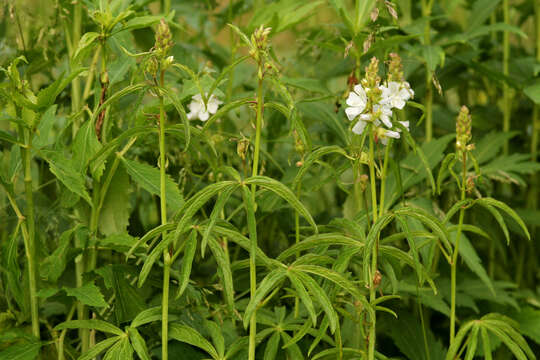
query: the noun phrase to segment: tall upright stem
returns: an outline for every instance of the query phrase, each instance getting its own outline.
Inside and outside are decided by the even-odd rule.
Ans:
[[[426,142],[431,141],[433,136],[433,121],[432,110],[433,98],[432,77],[431,70],[426,62],[426,73],[425,84],[426,88],[425,101],[425,128]],[[430,18],[432,10],[433,4],[433,0],[422,0],[422,14],[425,20],[424,33],[424,46],[431,46],[431,23]]]
[[[373,217],[373,224],[377,221],[378,216],[377,205],[377,195],[376,188],[375,167],[374,144],[373,124],[370,128],[369,139],[369,165],[371,189],[371,193]],[[376,286],[373,281],[377,271],[378,243],[378,238],[377,241],[373,248],[370,279],[369,283],[370,297],[370,303],[373,304],[376,298]],[[369,343],[368,348],[368,360],[375,360],[376,328],[376,319],[375,308],[374,311],[371,321],[368,340]]]
[[[503,132],[509,132],[510,128],[511,114],[511,108],[510,89],[507,83],[504,81],[503,88]],[[503,75],[508,76],[509,74],[509,62],[510,52],[509,35],[511,34],[506,29],[503,33]],[[510,24],[509,13],[509,0],[503,0],[503,19],[504,23],[508,25]],[[508,154],[509,148],[509,142],[507,138],[504,144],[504,155]]]
[[[390,150],[392,143],[392,139],[389,139],[385,151],[384,162],[381,177],[381,186],[380,199],[379,212],[379,216],[382,217],[384,213],[385,192],[386,184],[386,179],[388,167],[389,156]]]
[[[536,161],[538,154],[538,149],[540,130],[540,106],[535,104],[533,109],[532,126],[531,152],[532,161]],[[540,64],[540,2],[536,1],[535,4],[536,26],[536,61]]]
[[[160,155],[159,159],[160,171],[160,205],[161,221],[162,225],[167,224],[166,191],[166,162],[165,139],[165,127],[166,117],[164,107],[163,99],[160,95],[159,137],[159,149]],[[165,249],[163,252],[163,260],[164,264],[163,279],[162,310],[162,360],[168,360],[168,308],[169,292],[170,272],[171,258],[169,249]],[[164,73],[162,70],[160,78],[160,85],[164,86]],[[162,234],[163,241],[166,237],[165,230]]]
[[[377,205],[376,180],[375,173],[375,164],[374,147],[374,143],[373,134],[371,133],[367,136],[369,136],[369,169],[370,173],[371,195],[372,204],[373,220],[374,224],[377,220],[378,216]],[[371,127],[369,131],[373,132],[373,127]]]
[[[252,172],[252,176],[258,176],[258,167],[260,147],[260,143],[263,117],[263,79],[259,78],[257,93],[256,127],[255,146],[254,151]],[[256,338],[256,312],[254,312],[250,320],[249,349],[248,360],[255,360]],[[252,248],[250,252],[250,294],[252,299],[255,295],[256,289],[256,278],[255,249]],[[255,196],[256,190],[256,186],[253,184],[251,189],[254,207],[256,205]]]
[[[72,39],[72,43],[71,48],[74,53],[76,50],[81,37],[82,25],[82,0],[77,0],[73,6],[73,20]],[[75,77],[72,81],[71,94],[72,112],[76,113],[80,108],[81,93],[80,82],[79,78]],[[73,126],[73,134],[75,135],[78,129],[79,125],[79,121],[74,121]]]
[[[29,281],[30,301],[32,329],[32,333],[38,340],[40,337],[39,320],[37,290],[37,281],[35,245],[35,224],[34,207],[32,181],[31,162],[31,150],[32,138],[30,130],[24,130],[26,141],[26,148],[22,148],[24,175],[25,192],[26,202],[26,211],[27,235],[24,242],[27,259]]]
[[[451,346],[455,338],[455,327],[456,317],[455,313],[456,305],[456,294],[457,262],[459,254],[459,245],[464,217],[465,209],[462,207],[459,214],[459,222],[457,230],[453,253],[452,252],[451,273],[451,302],[450,325],[450,344]],[[461,200],[465,200],[466,192],[466,176],[467,168],[466,164],[467,160],[467,156],[464,151],[462,159],[463,165],[462,171],[461,194]]]
[[[164,15],[168,15],[170,11],[171,5],[171,0],[163,0],[163,11]]]

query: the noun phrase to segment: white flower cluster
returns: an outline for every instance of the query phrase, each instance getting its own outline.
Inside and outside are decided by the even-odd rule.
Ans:
[[[373,105],[370,112],[368,108],[368,93],[369,89],[364,88],[361,84],[354,86],[354,91],[351,91],[345,103],[349,106],[344,110],[350,122],[354,120],[358,117],[358,120],[352,129],[355,134],[361,134],[364,130],[370,121],[378,128],[376,132],[382,143],[386,145],[389,137],[396,138],[400,138],[400,129],[393,130],[392,113],[392,108],[403,109],[407,101],[414,96],[414,92],[410,87],[409,83],[405,81],[402,82],[390,81],[385,84],[378,86],[381,93],[379,102]],[[403,126],[409,129],[409,121],[399,121]],[[382,127],[382,123],[386,128]]]
[[[221,102],[213,93],[210,97],[207,97],[207,103],[205,104],[201,94],[197,94],[192,97],[192,100],[188,107],[190,111],[187,115],[189,120],[198,119],[204,122],[208,120],[211,115],[216,113],[218,109],[219,105],[223,104],[222,100]],[[205,95],[208,96],[208,94]]]

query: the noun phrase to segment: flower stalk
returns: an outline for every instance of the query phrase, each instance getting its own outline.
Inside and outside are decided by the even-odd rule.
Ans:
[[[503,84],[503,131],[506,133],[510,131],[511,115],[511,98],[510,89],[507,83],[505,81]],[[503,31],[503,75],[508,77],[509,73],[509,69],[510,47],[509,38],[510,34],[508,30]],[[503,20],[505,24],[510,24],[509,13],[509,0],[503,0]],[[503,150],[505,155],[508,155],[509,147],[509,141],[507,138],[505,141]]]
[[[432,114],[433,98],[432,75],[427,62],[426,64],[426,76],[425,83],[426,89],[425,98],[425,130],[426,142],[431,141],[433,136],[433,112]],[[421,4],[422,8],[422,15],[425,20],[424,31],[424,46],[431,46],[431,21],[430,19],[432,11],[433,5],[433,0],[422,0]]]
[[[38,308],[37,287],[36,254],[35,237],[35,226],[34,205],[33,196],[31,163],[32,159],[32,133],[28,130],[24,130],[25,143],[26,147],[21,149],[23,160],[23,165],[26,203],[26,227],[27,231],[24,237],[25,253],[26,251],[29,279],[29,288],[32,331],[33,336],[40,339],[39,318]]]
[[[468,144],[472,137],[471,133],[472,123],[468,108],[464,105],[461,109],[456,122],[456,158],[460,159],[462,163],[462,178],[458,185],[461,194],[460,199],[462,201],[466,199],[466,192],[468,187],[467,170],[467,158],[468,152],[474,148],[474,144]],[[465,207],[461,207],[459,214],[459,221],[451,261],[451,300],[450,323],[450,345],[452,345],[455,339],[456,307],[457,269],[457,263],[459,255],[459,246],[462,230],[465,211]]]

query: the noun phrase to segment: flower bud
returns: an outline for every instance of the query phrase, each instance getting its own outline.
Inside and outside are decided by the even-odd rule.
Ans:
[[[458,152],[458,154],[463,154],[462,153],[470,150],[471,148],[468,143],[472,138],[472,134],[471,130],[472,124],[471,118],[469,110],[466,106],[462,106],[458,115],[456,123],[456,149]]]
[[[296,131],[294,131],[293,134],[294,134],[295,144],[295,149],[299,154],[303,154],[305,150],[305,148],[304,144],[302,140]]]
[[[404,76],[403,71],[403,67],[402,63],[401,58],[398,54],[394,53],[390,53],[389,56],[390,58],[389,65],[388,82],[394,81],[395,82],[399,82],[399,83],[403,82]]]
[[[146,62],[144,72],[152,76],[155,76],[158,70],[158,65],[157,61],[154,57],[150,57]]]
[[[237,144],[237,155],[243,160],[247,159],[246,158],[246,154],[249,146],[249,140],[248,140],[244,138],[240,140],[239,140]]]
[[[163,18],[160,22],[155,37],[155,49],[159,57],[163,58],[167,55],[173,44],[172,39],[172,35],[169,27]]]
[[[266,49],[267,45],[267,40],[268,36],[271,31],[271,28],[266,28],[262,25],[257,29],[256,29],[252,36],[252,41],[255,46],[260,49]]]

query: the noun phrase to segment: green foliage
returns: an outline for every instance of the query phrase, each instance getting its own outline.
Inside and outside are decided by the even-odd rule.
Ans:
[[[348,359],[472,360],[477,359],[535,359],[540,352],[539,228],[540,8],[536,1],[460,0],[320,0],[148,1],[136,0],[40,1],[12,0],[0,7],[0,113],[0,359],[32,360],[203,359],[223,360]],[[392,80],[409,95],[402,106],[394,103],[405,95],[386,96]],[[374,104],[391,112],[389,120]]]

